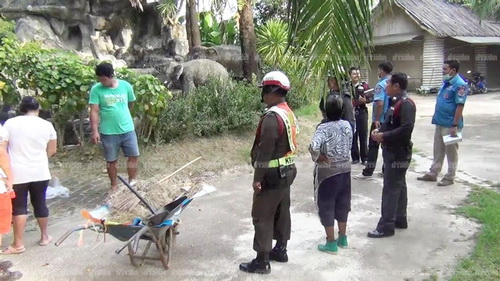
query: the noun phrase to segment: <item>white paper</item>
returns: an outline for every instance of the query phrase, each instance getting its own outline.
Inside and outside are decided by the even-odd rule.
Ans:
[[[448,145],[460,142],[462,141],[462,134],[461,132],[457,132],[457,136],[455,137],[450,136],[452,135],[447,135],[443,136],[443,140],[446,146],[447,145]]]

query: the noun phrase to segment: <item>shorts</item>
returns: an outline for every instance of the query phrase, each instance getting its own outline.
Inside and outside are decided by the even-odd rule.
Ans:
[[[11,197],[9,193],[4,193],[0,194],[0,234],[7,234],[10,232],[12,221],[12,211],[13,213],[12,205],[12,201]]]
[[[318,189],[318,196],[317,201],[320,220],[323,226],[328,227],[333,226],[336,219],[339,222],[347,222],[348,213],[350,212],[351,200],[351,173],[347,172],[330,177],[322,181]]]
[[[136,157],[140,155],[139,150],[136,132],[132,131],[127,133],[116,135],[109,135],[101,134],[101,142],[103,150],[104,156],[107,162],[113,162],[118,160],[120,148],[122,149],[125,157]]]
[[[19,184],[14,184],[13,186],[16,196],[12,201],[12,216],[27,215],[28,213],[27,206],[28,192],[29,194],[30,200],[34,210],[34,214],[35,218],[45,218],[49,216],[49,211],[46,202],[46,191],[49,184],[49,180],[43,181],[31,182]]]

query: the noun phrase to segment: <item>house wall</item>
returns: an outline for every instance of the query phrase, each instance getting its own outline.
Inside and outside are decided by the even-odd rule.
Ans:
[[[422,59],[423,51],[423,41],[421,39],[408,42],[376,47],[372,54],[372,58],[370,62],[370,71],[368,79],[370,86],[373,88],[378,80],[378,66],[381,62],[388,61],[393,64],[393,71],[406,73],[409,77],[409,90],[412,91],[421,86],[422,73],[423,63]]]
[[[486,58],[487,62],[487,69],[486,84],[489,89],[496,88],[500,88],[500,77],[499,73],[500,67],[500,45],[489,45],[486,52],[487,56]]]
[[[445,59],[457,59],[460,63],[460,73],[468,78],[471,76],[467,73],[468,69],[472,72],[477,71],[481,72],[486,78],[487,88],[500,88],[500,78],[498,74],[498,69],[500,69],[500,45],[492,45],[486,46],[486,51],[479,51],[480,57],[475,54],[482,48],[478,48],[479,45],[475,45],[471,44],[451,38],[447,38],[445,41]],[[485,67],[487,71],[484,71]]]
[[[471,44],[451,38],[446,38],[445,41],[445,57],[444,55],[445,60],[455,59],[459,61],[460,65],[459,72],[466,77],[470,76],[467,73],[468,70],[474,71],[475,63],[474,46]]]

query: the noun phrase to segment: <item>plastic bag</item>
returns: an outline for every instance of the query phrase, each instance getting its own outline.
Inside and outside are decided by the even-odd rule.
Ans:
[[[61,185],[59,179],[55,176],[50,183],[46,191],[46,199],[50,199],[58,197],[65,198],[69,198],[69,189]]]

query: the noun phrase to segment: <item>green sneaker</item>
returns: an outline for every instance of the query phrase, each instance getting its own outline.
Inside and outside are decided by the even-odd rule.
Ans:
[[[339,247],[343,248],[347,248],[348,247],[347,236],[345,235],[339,235],[338,240],[337,238],[337,243]]]
[[[327,243],[323,245],[323,244],[318,245],[318,250],[324,252],[331,254],[335,254],[339,251],[338,250],[337,240],[336,240],[332,242],[327,242]]]

